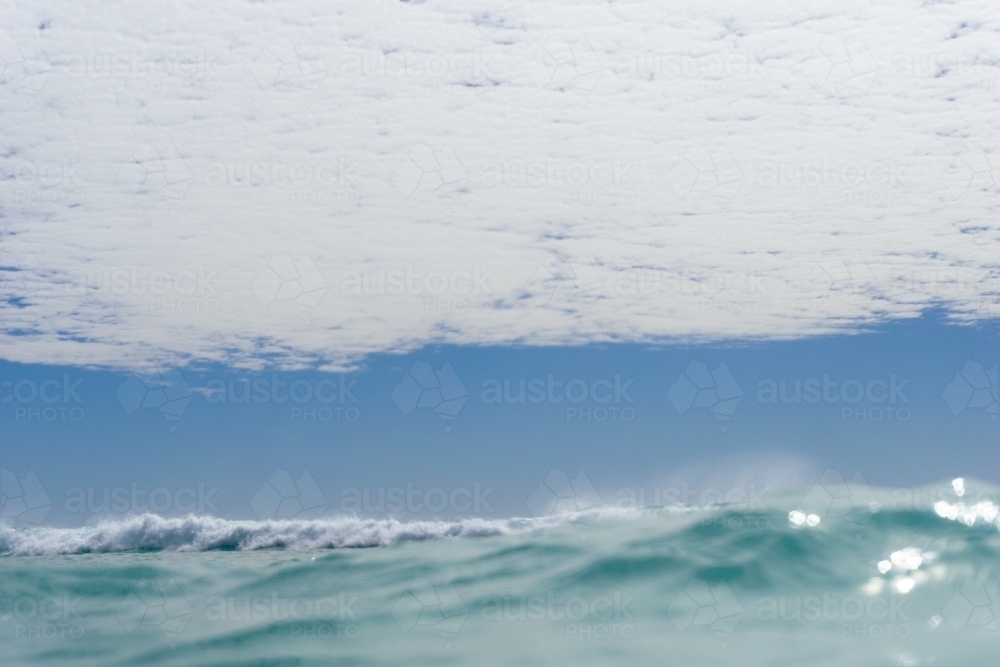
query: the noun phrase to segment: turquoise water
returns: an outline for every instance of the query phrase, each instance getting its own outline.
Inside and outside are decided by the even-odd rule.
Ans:
[[[816,525],[788,518],[798,503],[781,501],[781,510],[661,508],[627,512],[606,510],[544,520],[476,521],[452,524],[322,520],[311,522],[264,523],[195,519],[172,522],[148,516],[91,529],[0,530],[0,664],[21,666],[206,665],[689,665],[985,665],[999,662],[997,577],[1000,572],[1000,543],[994,503],[964,498],[937,506],[893,508],[890,503],[842,512],[827,508]],[[347,544],[382,545],[369,548],[323,548]]]

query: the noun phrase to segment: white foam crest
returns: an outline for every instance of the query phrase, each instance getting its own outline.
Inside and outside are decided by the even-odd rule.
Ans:
[[[234,520],[194,515],[183,518],[165,518],[150,513],[119,520],[105,520],[93,526],[78,528],[46,528],[14,529],[0,527],[0,554],[18,556],[120,552],[150,550],[189,552],[222,549],[254,550],[279,547],[296,550],[373,547],[384,546],[398,542],[450,538],[497,536],[555,527],[577,522],[633,516],[638,512],[608,508],[539,518],[428,520],[400,521],[396,519],[370,519],[346,516],[306,520],[270,520],[266,521]]]

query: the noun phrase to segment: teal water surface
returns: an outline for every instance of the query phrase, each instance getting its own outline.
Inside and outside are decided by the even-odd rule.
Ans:
[[[985,665],[999,662],[997,577],[1000,572],[1000,538],[995,521],[946,516],[929,508],[879,509],[857,521],[828,515],[817,526],[793,525],[786,510],[717,509],[711,510],[648,510],[631,515],[591,516],[540,527],[507,522],[502,530],[452,537],[402,539],[370,548],[303,548],[293,543],[251,550],[246,537],[185,551],[176,549],[176,535],[159,547],[148,535],[131,546],[122,537],[102,550],[85,541],[61,550],[42,530],[0,532],[0,664],[21,666],[214,665],[644,665]],[[74,551],[24,555],[32,538],[46,546],[33,551]]]

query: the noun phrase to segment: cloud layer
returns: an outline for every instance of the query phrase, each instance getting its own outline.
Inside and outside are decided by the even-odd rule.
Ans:
[[[471,344],[574,344],[595,341],[699,341],[738,338],[793,338],[858,328],[940,306],[964,322],[1000,314],[997,114],[1000,72],[995,46],[1000,10],[988,3],[919,5],[909,2],[739,9],[714,1],[667,8],[652,2],[621,4],[386,2],[250,4],[228,0],[210,6],[176,2],[169,22],[134,1],[98,14],[67,2],[6,10],[0,26],[5,134],[0,159],[0,306],[5,359],[125,367],[216,361],[242,366],[319,364],[337,369],[378,351],[406,350],[432,342]]]

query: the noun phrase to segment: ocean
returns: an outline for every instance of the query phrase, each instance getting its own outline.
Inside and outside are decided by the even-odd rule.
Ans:
[[[549,665],[985,665],[998,663],[1000,544],[995,491],[982,485],[958,480],[909,495],[877,488],[866,499],[835,491],[822,498],[789,491],[776,495],[766,508],[736,506],[605,508],[535,519],[403,522],[345,517],[300,521],[251,522],[202,517],[169,520],[148,514],[81,528],[0,528],[0,664],[6,666],[108,666]]]

